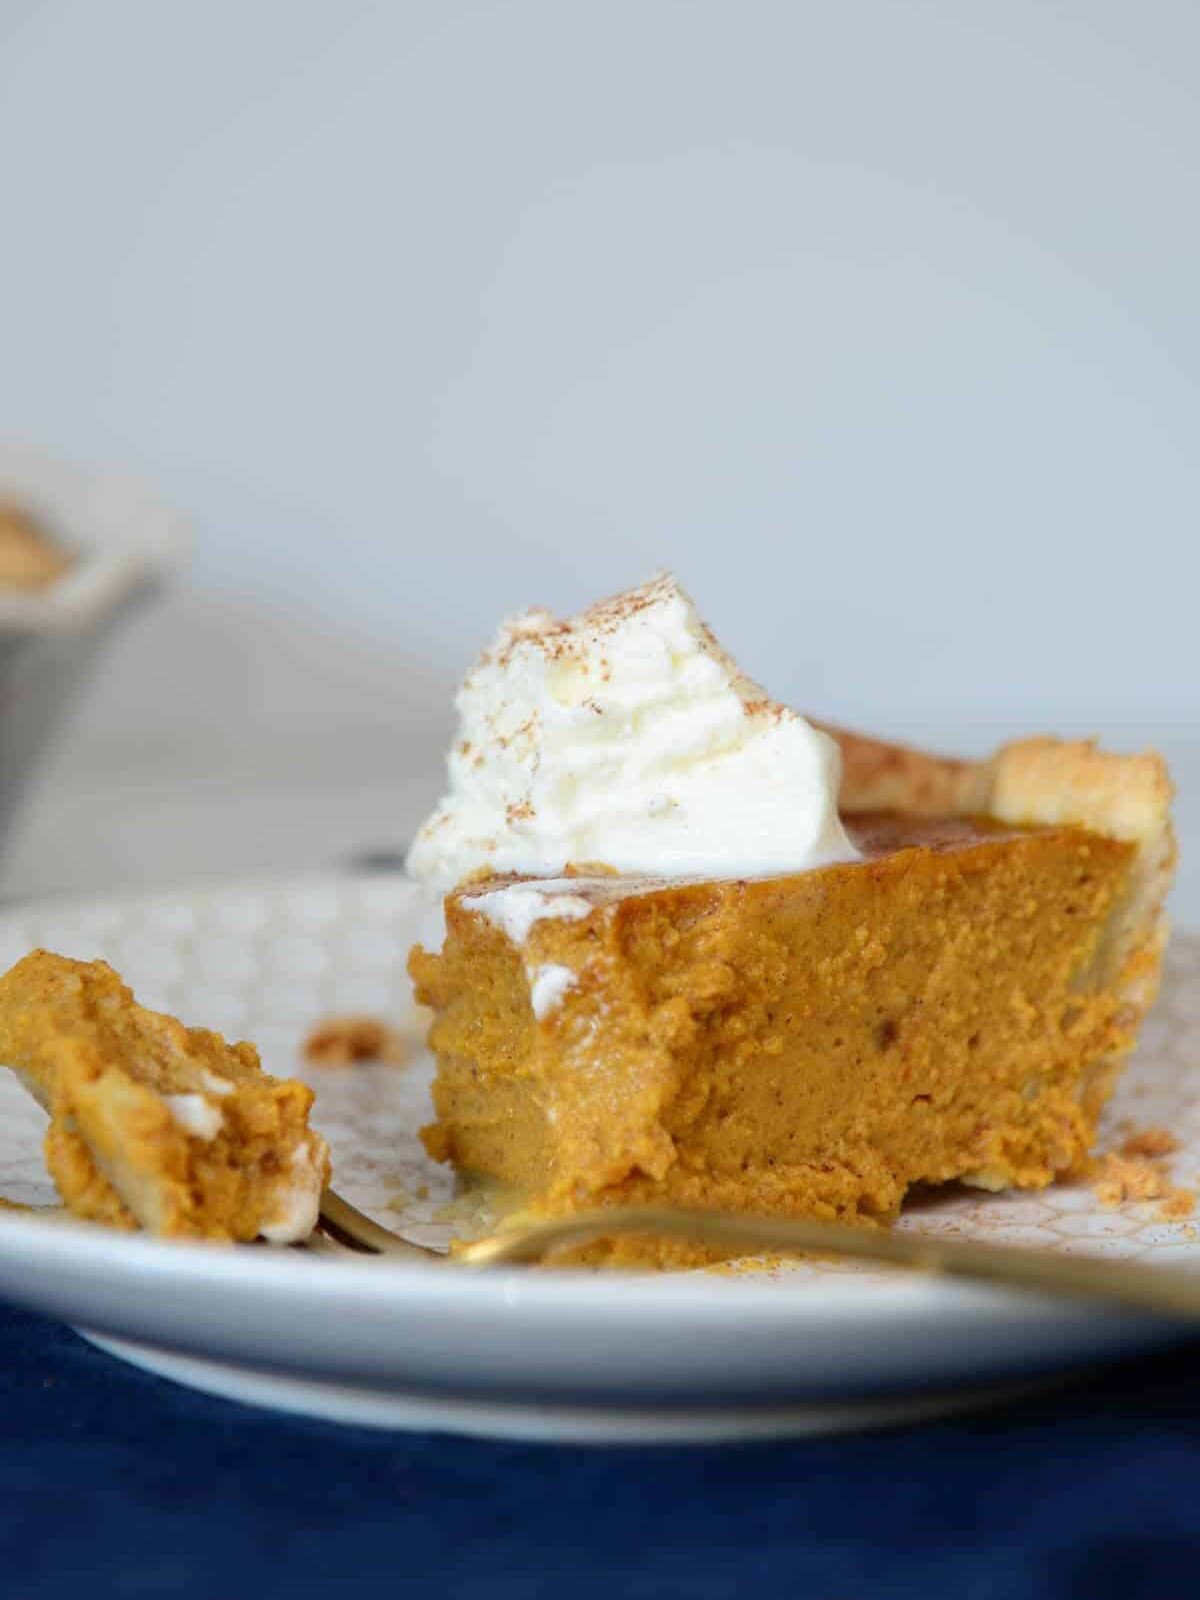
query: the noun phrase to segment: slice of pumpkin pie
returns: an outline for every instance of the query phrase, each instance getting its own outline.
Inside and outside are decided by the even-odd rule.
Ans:
[[[674,581],[665,578],[562,625],[538,612],[509,625],[459,694],[463,734],[451,758],[452,789],[415,844],[409,868],[450,888],[443,949],[411,954],[418,999],[432,1007],[436,1121],[424,1135],[434,1156],[518,1187],[545,1210],[652,1201],[863,1221],[892,1219],[911,1186],[957,1180],[991,1189],[1041,1186],[1083,1167],[1105,1101],[1155,992],[1165,935],[1162,905],[1173,865],[1169,779],[1158,756],[1110,756],[1091,745],[1038,738],[1011,744],[983,763],[951,761],[809,723],[750,685],[708,634]],[[617,1251],[626,1259],[659,1247],[626,1240]]]

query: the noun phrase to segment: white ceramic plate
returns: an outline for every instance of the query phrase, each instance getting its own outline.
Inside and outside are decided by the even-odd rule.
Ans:
[[[453,1267],[354,1258],[329,1251],[171,1244],[75,1224],[0,1212],[0,1294],[85,1328],[116,1353],[186,1382],[252,1401],[373,1424],[545,1437],[668,1439],[748,1436],[874,1423],[923,1414],[1178,1337],[1173,1325],[962,1285],[825,1264],[758,1272],[646,1276],[509,1270],[475,1274]],[[91,902],[40,902],[0,914],[0,968],[39,944],[76,956],[109,958],[147,1003],[259,1043],[270,1071],[305,1075],[317,1088],[315,1121],[332,1143],[337,1186],[353,1201],[422,1243],[446,1244],[458,1215],[450,1175],[426,1160],[415,1133],[428,1114],[429,1065],[403,967],[409,944],[429,923],[429,903],[404,880],[317,879],[272,885],[246,884]],[[1106,1211],[1085,1185],[1029,1195],[950,1193],[909,1212],[900,1226],[1130,1257],[1200,1262],[1194,1227],[1158,1220],[1153,1203]],[[1182,1143],[1173,1174],[1182,1183],[1200,1173],[1200,1093],[1188,1067],[1200,1052],[1200,940],[1175,938],[1163,995],[1108,1121],[1170,1126]],[[388,1015],[412,1032],[412,1062],[343,1071],[302,1066],[297,1047],[315,1018],[348,1010]],[[0,1076],[0,1193],[20,1203],[51,1206],[55,1198],[40,1163],[42,1116],[7,1074]]]

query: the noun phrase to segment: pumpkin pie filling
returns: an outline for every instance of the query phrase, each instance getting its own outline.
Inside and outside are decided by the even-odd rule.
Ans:
[[[521,880],[480,881],[449,897],[444,953],[413,952],[418,997],[438,1013],[430,1037],[440,1065],[433,1095],[438,1121],[424,1136],[433,1155],[521,1188],[547,1209],[650,1200],[852,1220],[891,1219],[911,1185],[960,1179],[992,1188],[1041,1185],[1082,1165],[1114,1073],[1133,1042],[1136,1014],[1100,976],[1104,929],[1128,890],[1134,846],[1078,828],[1007,829],[982,821],[909,822],[879,816],[851,825],[863,862],[763,880],[640,885],[609,877],[566,879],[587,914],[542,917],[519,944],[478,905]],[[533,996],[547,968],[570,973],[557,1003],[538,1017]]]

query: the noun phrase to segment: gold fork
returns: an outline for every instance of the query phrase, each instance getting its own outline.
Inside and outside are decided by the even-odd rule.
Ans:
[[[453,1258],[407,1241],[365,1215],[332,1190],[325,1190],[321,1205],[321,1229],[337,1242],[360,1252],[476,1268],[536,1262],[564,1247],[616,1236],[657,1235],[726,1248],[732,1252],[809,1253],[849,1258],[1188,1319],[1200,1319],[1200,1271],[1030,1249],[791,1218],[770,1218],[719,1211],[640,1207],[598,1209],[559,1218],[507,1221],[493,1234],[461,1247]]]

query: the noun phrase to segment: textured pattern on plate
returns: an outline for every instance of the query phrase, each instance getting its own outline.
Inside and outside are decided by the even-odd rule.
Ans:
[[[453,1201],[453,1177],[426,1159],[415,1130],[429,1118],[428,1087],[432,1066],[421,1046],[423,1021],[411,998],[404,962],[413,939],[436,937],[438,914],[423,891],[401,880],[323,879],[268,885],[237,885],[86,902],[44,901],[0,914],[0,970],[38,944],[81,958],[105,957],[121,972],[144,1003],[259,1044],[268,1071],[304,1077],[318,1090],[314,1121],[332,1145],[336,1185],[349,1199],[417,1242],[444,1247],[455,1228],[469,1227],[472,1208]],[[1161,1221],[1154,1202],[1106,1210],[1089,1187],[1077,1184],[1031,1194],[986,1195],[952,1189],[909,1207],[901,1227],[1132,1258],[1153,1253],[1156,1260],[1200,1260],[1200,1243],[1191,1224]],[[1170,1128],[1181,1145],[1171,1164],[1174,1181],[1188,1186],[1200,1180],[1200,1075],[1191,1069],[1200,1057],[1200,938],[1177,935],[1169,952],[1162,995],[1107,1118],[1101,1144],[1124,1121]],[[414,1046],[410,1064],[323,1068],[300,1062],[299,1046],[314,1020],[345,1011],[378,1014],[408,1033]],[[30,1205],[56,1202],[39,1155],[44,1117],[8,1074],[0,1074],[0,1194]],[[788,1267],[789,1276],[862,1269],[825,1263]]]

